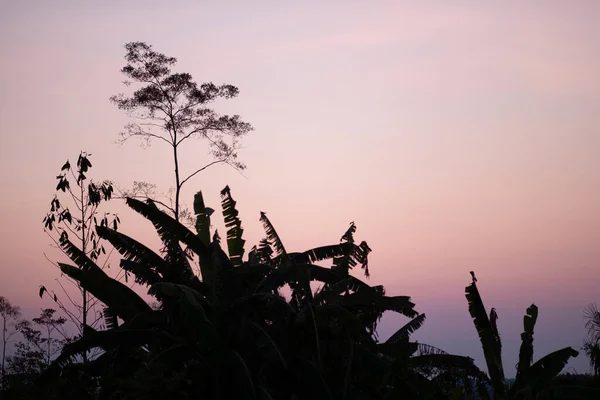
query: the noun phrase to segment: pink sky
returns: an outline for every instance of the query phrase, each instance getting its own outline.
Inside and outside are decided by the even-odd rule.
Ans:
[[[58,275],[42,253],[57,257],[40,224],[53,195],[56,173],[66,158],[74,158],[81,149],[92,152],[93,176],[127,186],[135,180],[152,181],[166,191],[173,181],[168,150],[159,143],[144,151],[133,142],[120,147],[113,143],[128,118],[107,101],[110,95],[123,91],[121,72],[125,42],[142,40],[179,59],[178,70],[191,72],[198,81],[235,84],[242,91],[238,99],[217,105],[219,111],[240,114],[255,127],[240,156],[249,166],[244,176],[220,166],[202,174],[184,189],[184,200],[191,204],[193,192],[202,189],[209,205],[219,208],[219,191],[227,184],[238,202],[248,245],[263,237],[258,211],[266,211],[291,251],[338,241],[350,221],[358,223],[357,238],[367,240],[372,248],[370,283],[386,285],[389,294],[410,295],[429,320],[414,338],[474,358],[483,367],[483,355],[463,297],[470,270],[476,270],[486,307],[498,309],[507,376],[514,376],[523,312],[534,301],[540,308],[534,359],[564,345],[579,348],[584,335],[582,309],[591,302],[600,302],[600,42],[596,26],[600,3],[591,1],[504,2],[500,5],[478,2],[343,1],[288,3],[271,1],[218,3],[137,1],[119,2],[36,1],[4,3],[0,16],[0,185],[4,189],[0,210],[1,294],[30,311],[52,304],[35,296],[40,283],[49,286]],[[154,244],[149,225],[117,203],[109,207],[121,213],[124,232]],[[202,142],[193,142],[186,150],[183,166],[187,171],[207,160]],[[381,337],[386,337],[403,321],[387,317],[380,326]],[[580,373],[588,369],[584,355],[570,364]]]

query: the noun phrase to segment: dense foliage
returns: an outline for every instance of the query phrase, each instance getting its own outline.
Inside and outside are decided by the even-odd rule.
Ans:
[[[60,243],[76,265],[60,264],[63,272],[76,280],[107,306],[104,313],[108,330],[100,331],[89,328],[80,339],[67,345],[38,383],[39,388],[46,384],[45,397],[54,390],[57,397],[71,396],[75,387],[54,384],[79,374],[90,383],[85,396],[92,398],[163,398],[169,396],[219,398],[277,399],[306,398],[346,399],[443,398],[484,386],[488,379],[475,366],[470,358],[448,354],[431,346],[411,342],[408,336],[426,320],[407,296],[388,296],[382,286],[371,286],[350,274],[352,268],[359,266],[367,272],[370,249],[366,242],[354,241],[356,226],[352,223],[339,242],[299,253],[288,252],[265,213],[260,213],[267,237],[244,258],[243,230],[229,188],[222,190],[222,211],[227,229],[226,252],[222,249],[219,233],[210,231],[210,217],[200,192],[195,196],[196,228],[195,234],[151,203],[128,198],[127,204],[153,223],[165,246],[160,255],[130,237],[105,226],[96,227],[98,236],[110,242],[122,255],[121,267],[134,276],[161,305],[156,310],[126,285],[111,278],[67,238]],[[384,311],[394,311],[412,319],[382,344],[376,338],[377,323]],[[77,364],[75,356],[93,348],[102,348],[103,354],[87,365]],[[201,278],[193,272],[193,263],[198,260]],[[316,264],[331,259],[331,269]]]
[[[370,248],[366,242],[355,242],[356,227],[353,222],[338,242],[302,252],[289,252],[265,212],[259,215],[267,236],[246,254],[242,224],[228,186],[221,192],[223,217],[227,231],[223,248],[219,233],[211,230],[211,209],[205,206],[201,191],[194,197],[195,233],[151,202],[127,198],[128,206],[152,222],[164,245],[159,253],[103,223],[95,228],[97,236],[113,245],[122,256],[120,268],[147,289],[159,306],[155,307],[122,282],[112,278],[64,235],[59,244],[75,265],[59,263],[62,272],[73,279],[105,305],[103,312],[105,331],[87,326],[82,336],[71,342],[51,335],[66,322],[49,309],[31,323],[17,325],[24,339],[9,362],[9,375],[4,386],[4,398],[117,399],[207,398],[214,399],[455,399],[595,398],[599,392],[592,384],[576,385],[556,378],[569,358],[578,354],[569,347],[547,355],[533,364],[533,332],[539,309],[534,304],[526,310],[516,381],[507,389],[501,358],[501,343],[495,308],[488,317],[474,279],[466,289],[469,310],[482,342],[490,377],[478,369],[471,358],[449,354],[435,347],[410,341],[411,334],[425,322],[425,314],[419,314],[408,296],[388,296],[382,286],[372,286],[351,274],[352,269],[359,266],[368,277]],[[383,343],[377,339],[377,324],[385,311],[397,312],[410,319]],[[98,349],[101,356],[82,364],[80,354]],[[54,359],[54,354],[62,346],[62,352]],[[331,267],[321,266],[329,259]]]

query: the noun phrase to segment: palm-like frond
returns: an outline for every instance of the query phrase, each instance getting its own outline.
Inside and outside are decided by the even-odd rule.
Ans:
[[[341,269],[347,272],[349,270],[353,268],[359,264],[363,270],[366,277],[370,277],[370,273],[368,267],[368,255],[372,250],[364,240],[358,246],[353,244],[349,247],[349,251],[345,254],[341,256],[334,258],[334,263],[333,268],[337,269]]]
[[[346,296],[356,293],[361,293],[361,295],[372,296],[383,296],[385,293],[383,286],[371,286],[357,278],[350,275],[339,275],[339,271],[324,269],[327,271],[333,271],[329,276],[323,271],[319,271],[322,278],[328,278],[327,280],[319,279],[324,285],[315,295],[314,299],[316,304],[328,303],[339,298],[339,296],[343,294]],[[317,271],[322,267],[312,266],[313,271]]]
[[[269,241],[267,237],[260,240],[260,241],[258,246],[254,245],[249,253],[248,258],[249,263],[254,264],[271,264],[273,252],[273,250]]]
[[[221,192],[223,216],[225,225],[227,229],[227,241],[229,256],[229,258],[234,266],[238,266],[242,264],[242,259],[244,252],[244,247],[245,241],[242,237],[243,231],[240,220],[238,217],[239,212],[236,208],[236,201],[231,197],[230,189],[227,185]]]
[[[194,279],[195,277],[188,258],[190,257],[182,247],[175,236],[163,239],[164,244],[163,251],[165,255],[165,261],[168,266],[166,273],[163,276],[166,280],[181,283],[186,283]]]
[[[167,271],[167,265],[161,256],[157,254],[149,248],[141,243],[122,233],[109,228],[101,226],[97,226],[96,231],[99,237],[109,241],[118,252],[126,259],[138,263],[146,263],[160,273],[163,274]]]
[[[161,276],[155,271],[154,271],[150,265],[142,261],[136,261],[125,259],[121,259],[120,263],[120,267],[124,270],[134,274],[136,283],[147,285],[151,285],[161,280]]]
[[[127,198],[126,202],[128,206],[152,222],[160,237],[168,242],[173,237],[184,244],[197,254],[201,256],[210,256],[207,246],[192,232],[184,225],[178,222],[169,215],[161,211],[155,206],[131,198]]]
[[[584,309],[584,317],[586,321],[585,327],[588,331],[589,335],[598,338],[600,341],[600,311],[597,305],[593,303]]]
[[[447,352],[439,348],[432,345],[421,343],[417,343],[416,351],[412,354],[415,356],[437,355],[444,355],[448,354]]]
[[[264,212],[260,212],[260,220],[262,223],[269,241],[273,247],[277,256],[281,256],[286,257],[287,253],[285,249],[281,240],[272,224]]]
[[[211,260],[211,253],[208,248],[197,235],[192,232],[169,215],[161,211],[154,205],[145,203],[135,199],[127,198],[127,203],[131,208],[145,217],[152,222],[159,235],[167,247],[174,249],[174,241],[181,242],[198,255],[200,259],[200,268],[203,280],[209,279],[212,267]],[[193,274],[191,270],[184,272],[191,278]]]
[[[333,269],[338,270],[345,274],[347,274],[349,270],[359,264],[364,271],[366,278],[370,275],[368,267],[368,254],[372,251],[365,241],[361,242],[360,245],[355,245],[354,236],[353,236],[356,231],[356,226],[354,222],[352,222],[349,227],[340,240],[345,251],[341,254],[335,256],[333,260]]]
[[[112,309],[114,313],[125,321],[129,320],[141,313],[151,311],[151,309],[144,300],[139,297],[136,293],[124,284],[109,277],[101,270],[91,270],[85,271],[67,264],[57,263],[63,273],[76,280],[87,290],[99,300]]]
[[[101,348],[105,350],[123,346],[140,346],[148,343],[159,337],[165,337],[163,333],[159,331],[151,329],[137,330],[139,329],[112,329],[110,330],[89,332],[77,340],[64,346],[60,355],[53,362],[51,368],[56,369],[64,367],[77,355],[95,348]]]
[[[595,340],[592,338],[585,340],[583,347],[583,350],[589,359],[590,365],[592,369],[596,375],[600,375],[600,340]]]
[[[409,296],[394,296],[376,295],[374,292],[368,293],[361,291],[349,295],[340,297],[339,304],[350,307],[363,307],[371,309],[375,314],[381,314],[386,311],[394,311],[411,318],[415,318],[418,314],[414,309],[415,304],[410,301],[411,300]]]
[[[291,253],[289,254],[291,262],[300,263],[313,263],[346,255],[348,253],[352,250],[353,244],[351,243],[342,243],[338,244],[323,246],[315,248],[299,253]]]
[[[588,331],[588,337],[584,343],[583,349],[589,360],[593,371],[596,375],[600,375],[600,311],[595,303],[592,303],[584,309],[585,326]]]
[[[409,337],[412,333],[418,329],[423,325],[426,318],[425,314],[420,314],[414,318],[389,337],[386,343],[392,343],[396,342],[402,338]]]
[[[89,258],[86,254],[68,239],[64,238],[60,240],[60,244],[64,252],[68,255],[70,259],[78,265],[82,271],[87,272],[91,272],[99,274],[105,274],[100,267],[96,265],[94,261]]]

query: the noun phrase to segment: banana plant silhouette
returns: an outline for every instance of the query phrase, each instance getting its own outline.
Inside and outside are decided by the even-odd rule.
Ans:
[[[516,379],[513,385],[507,390],[502,361],[501,350],[502,346],[496,322],[497,316],[494,308],[488,317],[473,274],[472,284],[467,286],[465,295],[468,302],[468,308],[481,342],[493,389],[494,398],[499,400],[506,399],[519,399],[532,398],[552,385],[552,380],[561,372],[571,357],[576,357],[579,353],[571,347],[567,347],[548,354],[532,364],[533,358],[533,333],[538,314],[538,308],[533,304],[528,308],[524,317],[524,330],[521,335],[522,343],[520,348]]]
[[[46,377],[59,372],[71,363],[75,355],[93,347],[100,347],[104,352],[90,367],[99,379],[101,392],[106,395],[142,398],[155,398],[179,393],[213,398],[274,399],[307,398],[352,399],[447,398],[435,380],[419,372],[419,368],[430,368],[435,361],[433,352],[426,353],[425,346],[408,342],[408,335],[423,323],[425,316],[418,314],[408,296],[386,296],[383,286],[371,286],[348,273],[358,265],[367,273],[369,248],[366,242],[354,242],[356,227],[353,222],[338,243],[301,252],[288,252],[265,213],[260,216],[267,237],[250,251],[245,262],[243,231],[234,200],[227,186],[221,193],[221,205],[227,231],[227,254],[221,247],[219,233],[209,231],[212,209],[206,208],[201,191],[195,195],[196,234],[149,202],[127,199],[130,207],[152,222],[164,246],[160,255],[134,239],[107,227],[99,227],[96,234],[111,243],[123,258],[120,265],[157,299],[160,306],[154,309],[132,289],[108,276],[67,240],[61,244],[77,266],[61,264],[62,271],[77,280],[106,305],[105,315],[109,329],[101,332],[88,328],[81,339],[65,347]],[[378,343],[375,335],[378,320],[385,311],[394,311],[413,319],[385,343]],[[475,368],[471,359],[439,353],[438,366],[450,365],[463,370]],[[199,260],[200,278],[194,274],[190,260]],[[292,289],[289,301],[280,292],[285,285]],[[332,259],[331,269],[314,263]],[[313,291],[311,281],[322,286]]]

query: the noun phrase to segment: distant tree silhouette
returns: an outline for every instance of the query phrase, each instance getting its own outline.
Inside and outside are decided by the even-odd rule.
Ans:
[[[583,349],[590,361],[590,363],[595,375],[600,375],[600,311],[596,304],[590,304],[584,311],[584,317],[586,321],[586,327],[588,330],[588,337],[584,343]]]
[[[50,210],[43,221],[45,231],[57,247],[64,251],[64,244],[67,239],[75,241],[81,251],[92,259],[97,261],[101,254],[107,254],[102,241],[96,234],[94,227],[98,225],[105,226],[111,225],[116,230],[120,221],[118,215],[106,213],[99,215],[98,208],[102,202],[110,200],[113,192],[113,187],[111,182],[107,180],[96,182],[87,177],[92,166],[89,153],[81,152],[78,157],[76,164],[72,166],[69,160],[65,162],[56,178],[58,182],[56,188],[56,193],[50,204]],[[50,297],[78,328],[80,336],[88,325],[94,327],[102,320],[101,313],[95,311],[99,301],[91,297],[86,289],[73,280],[70,281],[79,287],[82,298],[81,304],[71,298],[64,287],[60,285],[64,296],[59,296],[53,291],[48,291],[45,285],[41,285],[39,292],[41,298],[46,292]],[[88,318],[90,312],[96,317],[92,322]],[[66,198],[58,198],[61,191]],[[83,353],[84,362],[87,358],[87,354]],[[75,308],[74,312],[70,310],[71,306]]]
[[[30,382],[46,368],[49,366],[55,355],[59,353],[63,346],[68,340],[68,336],[63,328],[66,321],[65,317],[55,317],[56,310],[50,308],[42,310],[39,316],[32,319],[32,321],[23,321],[21,331],[23,336],[23,340],[17,343],[14,355],[8,358],[8,369],[11,374],[17,376],[20,383]]]
[[[129,96],[122,93],[111,97],[111,101],[119,108],[127,112],[133,121],[125,126],[125,130],[120,134],[118,142],[123,143],[134,136],[142,140],[142,145],[148,146],[153,139],[167,143],[172,151],[175,178],[174,199],[171,205],[161,202],[157,202],[171,212],[178,222],[181,216],[180,193],[183,185],[200,172],[216,164],[226,164],[239,171],[245,169],[245,165],[238,160],[239,139],[253,129],[250,124],[242,121],[238,115],[220,115],[207,106],[218,99],[229,99],[237,96],[239,92],[237,87],[226,84],[218,86],[212,83],[196,84],[189,73],[172,73],[171,68],[178,59],[153,51],[152,46],[142,42],[130,42],[125,45],[127,65],[120,70],[128,78],[124,85],[128,86],[134,82],[142,85]],[[193,137],[205,140],[209,146],[212,160],[191,172],[183,174],[180,167],[180,146],[188,139]],[[130,191],[123,196],[138,197],[136,191]]]
[[[4,390],[6,386],[6,370],[5,366],[6,354],[6,347],[11,338],[24,327],[23,326],[20,320],[21,312],[19,307],[11,304],[9,300],[2,296],[0,296],[0,318],[2,318],[2,352],[0,385],[2,390]]]

